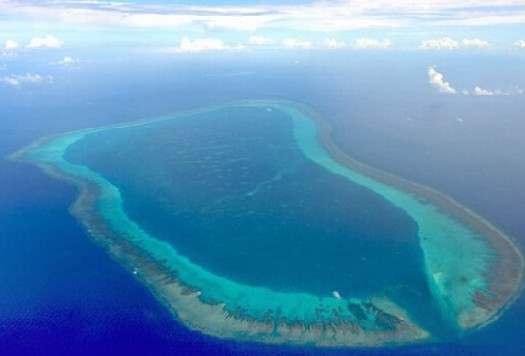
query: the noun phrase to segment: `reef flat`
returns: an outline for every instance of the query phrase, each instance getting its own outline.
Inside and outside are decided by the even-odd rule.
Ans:
[[[524,258],[522,253],[512,239],[488,221],[452,198],[434,189],[373,168],[353,159],[341,151],[330,138],[332,127],[317,114],[306,107],[300,108],[314,118],[321,128],[318,137],[324,147],[334,159],[350,169],[363,174],[377,181],[399,189],[412,195],[425,204],[431,204],[442,214],[458,223],[472,232],[474,237],[485,243],[490,250],[487,255],[493,255],[486,260],[485,272],[477,276],[469,276],[469,269],[462,270],[471,262],[480,263],[480,255],[476,256],[477,251],[468,251],[465,247],[470,247],[467,242],[462,249],[451,241],[457,239],[460,244],[466,242],[461,240],[464,235],[449,232],[444,234],[439,233],[433,234],[430,229],[428,236],[421,227],[427,225],[423,222],[419,225],[421,244],[428,261],[427,267],[430,285],[434,284],[436,289],[436,297],[444,300],[445,308],[453,311],[454,319],[460,328],[467,330],[481,327],[494,320],[518,297],[523,287]],[[446,257],[458,259],[451,270],[437,260]],[[431,241],[434,236],[444,240],[435,243]],[[464,296],[468,296],[467,300],[458,298],[460,292]],[[484,288],[476,283],[484,279]],[[443,225],[439,228],[450,228]],[[447,270],[447,275],[442,274]],[[464,293],[459,291],[465,289]]]
[[[298,142],[304,142],[303,148],[308,151],[307,155],[334,173],[343,175],[355,182],[363,185],[381,195],[405,211],[418,222],[420,242],[425,258],[428,282],[443,315],[462,330],[475,329],[495,320],[519,294],[523,285],[523,255],[511,238],[481,217],[451,198],[431,188],[412,182],[363,164],[345,155],[330,139],[331,126],[315,113],[304,106],[301,110],[286,108],[291,116],[301,120],[301,116],[305,113],[315,120],[318,126],[313,125],[298,134]],[[309,140],[313,131],[318,132],[319,144]],[[326,160],[324,149],[338,164]]]
[[[432,189],[410,182],[356,162],[340,151],[330,140],[330,126],[310,109],[291,103],[260,101],[246,101],[126,124],[85,130],[44,139],[15,154],[11,158],[37,164],[49,174],[77,185],[81,193],[70,210],[83,225],[90,236],[140,280],[183,323],[189,327],[218,337],[274,343],[314,344],[320,346],[377,346],[418,342],[434,338],[437,328],[422,317],[421,305],[425,305],[429,315],[439,314],[447,328],[462,330],[477,328],[495,319],[520,292],[523,278],[523,258],[513,241],[480,217],[450,198]],[[280,290],[277,286],[253,283],[229,275],[226,268],[204,259],[198,264],[199,254],[192,255],[191,243],[160,235],[144,221],[130,205],[132,190],[143,190],[143,184],[152,187],[167,186],[168,197],[157,201],[176,221],[189,220],[191,211],[198,211],[197,227],[201,228],[210,217],[229,216],[234,205],[262,196],[265,190],[273,194],[284,180],[282,176],[291,177],[287,188],[297,185],[297,170],[284,171],[293,156],[299,166],[314,170],[324,179],[339,179],[364,188],[385,201],[409,217],[417,224],[417,246],[422,252],[419,260],[424,282],[420,288],[416,277],[409,291],[400,285],[401,294],[372,286],[368,289],[358,290],[358,283],[343,293],[336,290],[317,294],[310,290]],[[278,131],[288,133],[297,152],[293,155],[277,149],[278,145],[248,141],[241,148],[258,152],[275,149],[275,156],[260,156],[255,161],[271,163],[268,157],[284,157],[277,175],[268,167],[268,173],[250,177],[251,172],[264,172],[264,166],[237,165],[238,158],[228,167],[212,167],[213,159],[207,153],[197,160],[188,148],[176,146],[179,153],[185,150],[186,167],[209,167],[212,177],[199,175],[185,176],[187,169],[158,172],[171,163],[156,151],[148,156],[151,160],[141,159],[139,150],[129,144],[133,156],[123,154],[118,147],[133,138],[142,152],[148,149],[144,139],[168,152],[184,137],[175,135],[182,128],[169,126],[180,121],[199,123],[188,130],[203,138],[202,123],[230,120],[232,116],[240,115],[242,120],[266,123],[278,112],[277,121],[289,122]],[[145,173],[126,183],[113,166],[118,163],[132,172],[139,164]],[[190,231],[204,234],[214,230],[190,230],[179,227],[175,230],[164,229],[170,234],[185,236]],[[238,151],[238,145],[231,152],[225,147],[218,153],[216,144],[213,148],[220,161]],[[94,141],[107,149],[86,155]],[[152,189],[144,192],[140,198],[166,196]],[[249,215],[258,215],[262,209],[246,209],[244,204],[239,210]],[[413,297],[421,306],[404,302],[406,296],[418,294],[424,297]],[[191,183],[201,181],[203,192],[188,189]],[[219,135],[235,129],[228,126],[211,132]],[[214,206],[201,204],[215,194]],[[238,178],[242,172],[246,180],[230,179],[227,172]],[[352,266],[366,268],[366,259]],[[403,244],[412,246],[414,240],[406,239]],[[210,206],[220,212],[210,216]],[[165,175],[173,176],[173,183],[166,180]],[[260,131],[254,131],[249,134],[256,138]],[[216,273],[219,267],[224,268],[225,273]],[[184,242],[188,253],[181,253]],[[108,152],[113,152],[114,158],[109,159]],[[231,234],[231,226],[223,229]],[[172,192],[178,199],[169,199]],[[188,147],[198,144],[191,140]],[[286,230],[276,231],[276,237]]]
[[[302,113],[307,112],[321,128],[317,133],[323,147],[307,148],[311,151],[310,157],[329,169],[373,190],[404,210],[418,222],[420,241],[424,253],[429,285],[445,316],[463,330],[478,328],[496,319],[507,306],[517,298],[523,286],[523,255],[511,238],[484,219],[448,196],[438,191],[379,170],[361,163],[344,154],[330,139],[331,127],[327,122],[306,107],[301,107]],[[353,172],[344,171],[324,159],[323,149],[329,152],[329,156]],[[401,199],[399,192],[410,194]],[[299,119],[301,114],[295,113]],[[311,127],[310,131],[318,130]]]

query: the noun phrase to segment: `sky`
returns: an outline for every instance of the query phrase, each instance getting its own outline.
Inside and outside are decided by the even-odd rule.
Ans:
[[[0,38],[7,52],[18,47],[30,48],[59,46],[57,41],[31,43],[31,39],[52,36],[71,46],[104,42],[115,45],[127,45],[174,52],[197,51],[207,47],[211,50],[236,50],[248,48],[384,48],[425,49],[497,48],[502,49],[525,48],[525,0],[421,0],[334,0],[330,1],[276,0],[182,1],[141,0],[127,1],[83,0],[0,0]]]
[[[41,74],[12,70],[18,61],[43,58],[54,52],[55,65],[70,66],[85,60],[93,60],[96,53],[126,53],[182,56],[189,54],[206,54],[212,52],[309,50],[358,51],[465,52],[493,53],[498,51],[525,53],[525,0],[330,0],[269,0],[189,1],[136,0],[130,1],[81,0],[0,0],[0,84],[15,86],[23,84],[50,82],[51,79]],[[466,91],[454,88],[436,68],[429,67],[428,75],[429,83],[442,93],[457,94]],[[479,95],[504,94],[508,92],[487,91],[482,87],[468,90]]]

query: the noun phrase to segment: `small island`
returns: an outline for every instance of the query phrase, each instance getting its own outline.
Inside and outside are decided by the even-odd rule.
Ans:
[[[125,124],[82,130],[43,139],[12,155],[10,159],[36,164],[48,174],[76,185],[80,192],[70,211],[81,223],[91,238],[134,275],[187,327],[218,337],[269,343],[305,344],[328,347],[379,347],[437,340],[481,327],[497,319],[521,292],[523,281],[523,256],[511,238],[455,200],[435,190],[357,162],[340,150],[330,139],[331,126],[310,108],[295,103],[256,100],[231,103]]]

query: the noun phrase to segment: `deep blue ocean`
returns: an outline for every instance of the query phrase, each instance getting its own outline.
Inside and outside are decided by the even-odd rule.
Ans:
[[[418,54],[385,55],[372,52],[366,55],[302,53],[290,52],[286,54],[222,54],[204,59],[195,56],[143,58],[86,62],[67,68],[57,68],[45,63],[31,63],[32,69],[53,76],[53,83],[16,88],[0,86],[0,156],[5,156],[41,137],[71,130],[128,121],[241,99],[283,99],[307,103],[329,120],[337,129],[334,139],[347,153],[369,164],[441,190],[475,210],[525,245],[525,191],[522,186],[525,176],[525,101],[522,96],[493,97],[443,96],[428,86],[426,73],[428,65],[436,65],[462,86],[473,87],[472,78],[478,78],[495,87],[503,86],[512,79],[513,85],[525,87],[523,58],[504,54],[467,58],[459,54],[428,58]],[[144,287],[92,242],[67,210],[77,193],[72,186],[44,175],[37,167],[0,159],[0,355],[390,355],[525,355],[525,300],[522,296],[499,320],[479,331],[447,343],[418,345],[400,348],[355,350],[263,345],[215,339],[187,329],[175,321]],[[497,72],[504,67],[505,77]]]

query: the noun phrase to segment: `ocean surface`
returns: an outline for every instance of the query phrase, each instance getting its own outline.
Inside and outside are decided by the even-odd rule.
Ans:
[[[429,65],[440,65],[466,86],[470,85],[462,75],[467,59],[471,73],[481,73],[487,61],[504,64],[519,77],[523,70],[520,59],[501,54],[477,63],[475,58],[428,58],[418,55],[397,55],[386,59],[378,54],[335,56],[292,53],[260,57],[253,54],[219,55],[215,58],[139,58],[122,62],[87,62],[71,68],[53,68],[46,64],[37,64],[54,76],[53,84],[20,88],[0,87],[0,155],[5,156],[42,137],[72,130],[124,122],[237,100],[259,98],[304,102],[319,112],[336,127],[334,140],[351,156],[371,165],[441,190],[473,209],[524,244],[525,220],[520,216],[525,209],[525,193],[520,184],[525,180],[525,121],[520,115],[525,107],[522,98],[510,96],[489,98],[462,96],[447,97],[433,91],[427,84],[426,70]],[[286,346],[274,346],[215,339],[187,329],[175,321],[144,287],[92,242],[67,210],[77,193],[71,185],[47,177],[34,166],[2,160],[0,166],[0,355],[101,355],[120,354],[149,355],[391,355],[511,355],[524,353],[525,301],[522,297],[498,320],[481,330],[446,343],[426,344],[397,348],[357,350]],[[500,78],[495,74],[484,78],[498,87]]]

